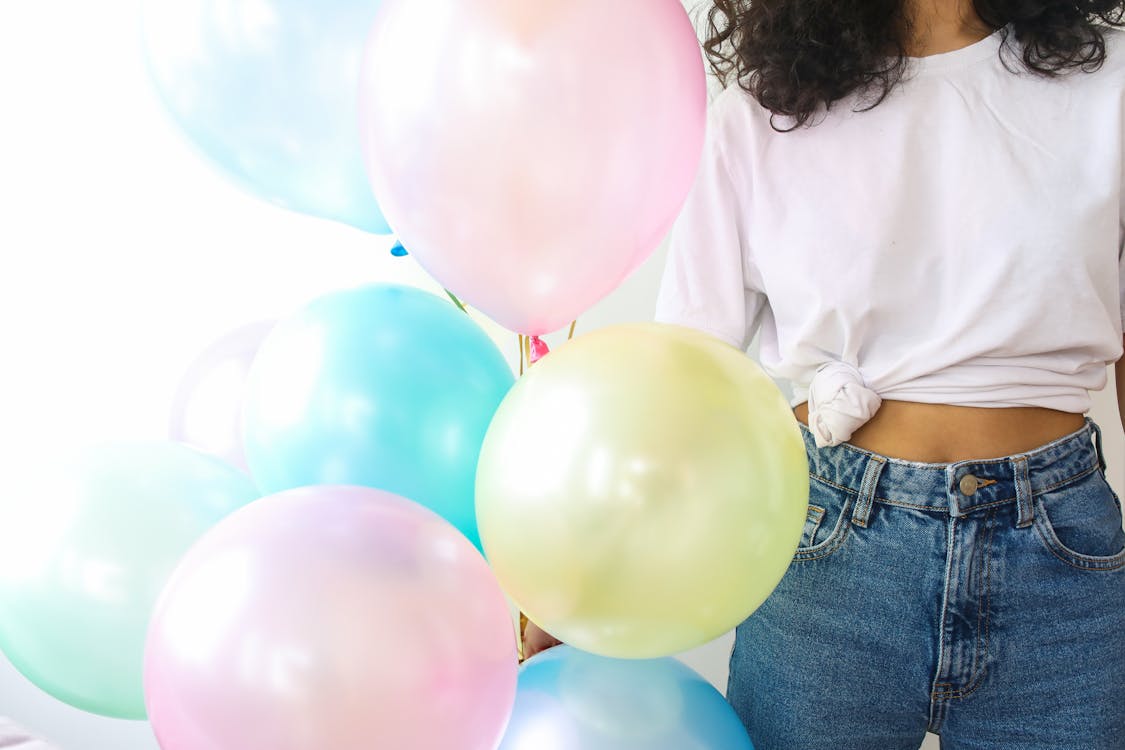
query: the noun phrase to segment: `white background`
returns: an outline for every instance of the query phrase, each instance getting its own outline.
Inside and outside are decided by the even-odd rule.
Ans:
[[[123,0],[0,3],[0,426],[0,469],[10,472],[19,468],[22,454],[77,440],[165,436],[172,393],[183,371],[202,348],[228,330],[247,322],[280,316],[320,293],[370,280],[393,280],[438,289],[410,260],[390,257],[389,240],[277,209],[239,191],[198,157],[165,117],[148,86],[137,46],[137,13],[134,4]],[[157,747],[146,724],[102,719],[68,708],[34,689],[0,657],[0,711],[56,742],[63,750],[138,750]],[[612,296],[580,320],[579,332],[611,323],[650,320],[664,254],[660,251]],[[1122,440],[1112,390],[1098,394],[1092,417],[1104,426],[1113,483],[1123,487]],[[720,686],[725,682],[729,637],[687,655],[686,659]],[[492,329],[513,359],[517,351],[514,336]]]

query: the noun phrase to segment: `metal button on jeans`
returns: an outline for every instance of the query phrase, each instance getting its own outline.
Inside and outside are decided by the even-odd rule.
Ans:
[[[979,484],[978,478],[971,474],[967,474],[961,478],[959,484],[960,491],[966,496],[970,496],[974,495],[978,488]]]

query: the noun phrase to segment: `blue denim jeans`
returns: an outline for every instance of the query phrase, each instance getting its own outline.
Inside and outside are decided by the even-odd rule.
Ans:
[[[747,727],[757,750],[918,750],[927,730],[940,735],[943,750],[1125,750],[1125,539],[1120,502],[1105,479],[1100,427],[1087,418],[1084,428],[1030,451],[1002,458],[944,463],[918,463],[879,455],[848,444],[816,449],[811,433],[802,425],[810,467],[810,501],[805,531],[791,565],[773,595],[737,630],[727,696]]]

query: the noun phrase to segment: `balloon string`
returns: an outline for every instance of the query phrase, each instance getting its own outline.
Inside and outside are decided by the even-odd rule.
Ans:
[[[548,352],[547,344],[537,336],[526,336],[519,333],[518,342],[520,350],[519,361],[519,370],[521,377],[525,371],[525,359],[529,368]],[[519,614],[518,663],[523,663],[526,659],[524,637],[529,620],[522,610]],[[450,290],[442,288],[446,294],[462,313],[468,314],[466,307]],[[409,254],[401,244],[397,242],[391,252],[398,258]],[[571,323],[568,333],[567,340],[571,340],[574,335],[577,319]]]
[[[549,351],[546,343],[537,336],[526,336],[519,333],[520,361],[520,376],[524,374],[525,369],[524,365],[525,359],[529,367],[534,364]],[[522,664],[526,659],[526,650],[525,635],[529,620],[525,613],[520,610],[519,615],[518,648],[518,661]],[[573,320],[569,328],[567,340],[571,340],[574,336],[577,320]]]
[[[547,344],[537,336],[527,336],[523,334],[518,334],[519,356],[519,371],[520,377],[525,373],[525,360],[528,366],[536,362],[549,351]],[[567,341],[573,340],[576,328],[577,318],[570,324],[567,337]]]
[[[462,312],[467,314],[468,312],[466,308],[460,300],[451,292],[447,289],[443,290],[453,302]]]
[[[391,254],[396,257],[404,257],[410,254],[401,242],[396,240],[395,244],[391,249]],[[459,299],[451,292],[447,289],[444,289],[445,292],[457,307],[464,313],[468,313],[467,309]]]
[[[519,614],[518,653],[518,661],[522,664],[526,659],[526,652],[525,635],[527,626],[529,621],[526,615],[521,610]],[[530,367],[529,354],[529,337],[519,333],[518,337],[520,350],[520,375],[522,376],[525,370],[524,366],[525,360],[529,362],[528,367]]]

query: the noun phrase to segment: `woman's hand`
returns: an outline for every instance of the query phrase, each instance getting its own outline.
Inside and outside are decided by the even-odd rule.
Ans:
[[[562,642],[552,636],[529,620],[528,619],[523,631],[523,659],[525,660],[532,657],[536,654],[562,644]]]

